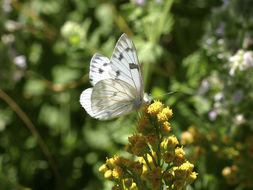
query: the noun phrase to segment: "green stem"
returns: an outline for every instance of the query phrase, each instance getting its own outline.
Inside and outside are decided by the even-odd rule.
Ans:
[[[151,169],[152,171],[152,169],[149,163],[146,155],[143,156],[143,157],[150,171]]]

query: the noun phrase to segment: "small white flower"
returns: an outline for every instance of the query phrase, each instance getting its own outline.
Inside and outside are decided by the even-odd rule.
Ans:
[[[8,20],[7,22],[6,20],[5,27],[9,32],[13,32],[19,29],[20,27],[18,22],[12,20]]]
[[[208,38],[206,41],[206,42],[208,45],[212,44],[213,40],[212,38]]]
[[[15,57],[13,61],[15,62],[13,63],[22,69],[25,69],[27,65],[26,64],[26,57],[24,55],[20,55],[16,57]]]
[[[224,40],[223,39],[219,39],[218,42],[219,46],[220,45],[224,44]]]
[[[244,123],[245,122],[245,118],[244,118],[243,114],[238,114],[237,116],[236,114],[235,120],[237,125],[240,125]]]
[[[214,100],[216,101],[220,101],[223,97],[223,93],[221,92],[216,94],[215,93]]]

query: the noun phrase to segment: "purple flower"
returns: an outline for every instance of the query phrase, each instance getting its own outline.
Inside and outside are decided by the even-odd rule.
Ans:
[[[245,52],[245,53],[243,57],[244,59],[244,65],[247,67],[252,67],[253,65],[253,52],[252,51],[249,51]]]
[[[210,121],[214,121],[216,118],[218,114],[218,111],[215,109],[213,109],[213,110],[209,112],[208,116]]]

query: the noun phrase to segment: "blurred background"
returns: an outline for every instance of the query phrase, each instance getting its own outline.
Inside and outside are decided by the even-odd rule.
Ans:
[[[135,130],[136,120],[135,114],[107,121],[99,121],[91,118],[80,105],[79,98],[82,91],[91,86],[88,79],[89,63],[93,54],[97,52],[110,57],[120,35],[125,32],[134,42],[142,69],[146,92],[158,96],[166,92],[177,91],[177,93],[159,98],[175,112],[172,121],[173,132],[180,139],[187,152],[188,159],[195,164],[195,170],[199,173],[198,178],[188,189],[201,190],[233,189],[240,190],[253,188],[253,90],[253,0],[245,0],[115,0],[111,1],[87,0],[0,0],[0,155],[0,190],[27,189],[42,190],[47,189],[73,189],[78,190],[109,189],[112,185],[97,169],[103,164],[107,156],[124,155],[124,147],[128,137]]]

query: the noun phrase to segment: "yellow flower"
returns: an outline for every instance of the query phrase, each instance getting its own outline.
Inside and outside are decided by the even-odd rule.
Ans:
[[[108,169],[106,164],[103,164],[103,165],[99,167],[99,172],[103,172],[103,173],[107,171],[107,169]]]
[[[109,168],[113,168],[115,165],[115,160],[117,160],[117,156],[112,157],[114,158],[106,158],[106,163]]]
[[[166,114],[162,112],[161,112],[157,114],[157,118],[159,122],[164,122],[168,120],[168,118]]]
[[[167,147],[167,141],[163,140],[160,145],[162,150],[164,151]]]
[[[173,114],[172,109],[171,109],[168,107],[167,107],[163,109],[162,112],[163,113],[168,117],[166,118],[171,118]]]
[[[161,131],[163,135],[168,135],[171,130],[171,126],[169,122],[167,121],[166,121],[162,123],[161,127]]]
[[[165,107],[167,108],[162,109],[162,111],[157,114],[157,118],[159,122],[164,122],[168,120],[168,118],[172,117],[172,113],[173,114],[171,109],[169,107]]]
[[[175,154],[174,161],[173,161],[175,165],[180,165],[184,163],[185,161],[185,156],[184,158],[185,154],[185,153],[182,147],[177,147],[175,150]]]
[[[167,142],[168,140],[167,147],[169,149],[174,149],[179,143],[177,139],[173,134],[172,136],[168,137],[168,138]]]
[[[107,180],[108,179],[112,177],[112,170],[107,170],[104,174],[104,176]]]
[[[130,186],[130,190],[138,190],[136,183],[132,183],[131,188]]]
[[[147,111],[150,115],[154,115],[153,116],[158,114],[162,109],[163,105],[159,100],[155,100],[154,103],[153,103],[148,107]]]
[[[148,171],[148,166],[145,164],[143,164],[142,171],[142,175],[146,176],[146,175]]]
[[[112,174],[112,176],[116,179],[121,179],[123,176],[123,172],[122,168],[121,168],[117,166],[113,169]]]
[[[181,168],[188,171],[188,172],[192,172],[194,168],[194,165],[188,161],[187,161],[181,165],[180,168]]]
[[[190,184],[195,180],[197,179],[197,177],[198,173],[194,172],[191,172],[188,177],[187,179],[187,183]]]
[[[183,147],[177,147],[175,150],[175,155],[183,155],[184,157],[185,153],[183,149]]]

